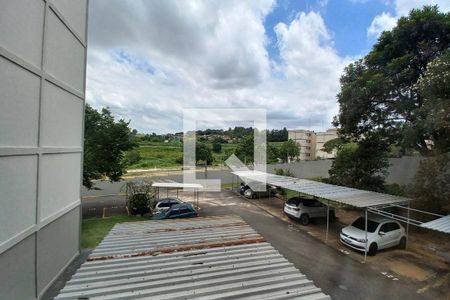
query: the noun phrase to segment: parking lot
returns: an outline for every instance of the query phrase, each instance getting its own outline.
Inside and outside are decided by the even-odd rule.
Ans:
[[[317,221],[308,226],[302,226],[286,218],[281,212],[282,202],[277,198],[251,200],[245,199],[228,190],[220,193],[206,193],[204,197],[200,197],[200,208],[199,212],[201,216],[225,215],[239,215],[291,262],[334,299],[448,299],[449,282],[448,267],[448,261],[431,261],[431,258],[409,250],[387,250],[374,257],[369,257],[366,264],[362,263],[363,255],[352,250],[344,247],[338,241],[338,233],[342,222],[350,222],[353,217],[351,212],[341,213],[337,212],[338,220],[330,228],[330,237],[328,243],[323,242],[326,223]],[[83,213],[87,217],[95,216],[100,217],[104,212],[108,213],[113,211],[115,207],[120,207],[125,201],[123,196],[108,195],[101,197],[92,197],[83,199]],[[183,199],[189,202],[192,195],[186,194]]]

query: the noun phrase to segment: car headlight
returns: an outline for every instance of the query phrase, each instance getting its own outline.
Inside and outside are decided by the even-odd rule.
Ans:
[[[361,242],[364,243],[368,241],[365,239],[357,239],[358,242]]]

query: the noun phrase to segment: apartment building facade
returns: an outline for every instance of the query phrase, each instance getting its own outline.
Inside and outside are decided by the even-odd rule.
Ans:
[[[335,151],[330,154],[322,150],[323,146],[327,141],[337,138],[337,129],[329,129],[325,132],[316,132],[309,130],[297,129],[299,130],[288,130],[288,138],[293,140],[299,145],[300,149],[300,153],[299,160],[306,160],[327,159],[334,158],[336,154]]]
[[[88,0],[0,0],[0,212],[0,299],[40,299],[56,278],[79,253],[80,241],[80,188],[82,163],[87,27]]]

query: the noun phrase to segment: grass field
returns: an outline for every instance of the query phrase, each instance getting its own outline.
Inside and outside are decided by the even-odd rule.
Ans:
[[[142,142],[137,149],[141,157],[140,161],[130,166],[129,169],[144,169],[181,167],[183,163],[183,145],[179,142],[166,143],[158,142]],[[225,160],[232,154],[237,146],[237,144],[222,144],[222,149],[220,153],[212,152],[214,160],[213,165],[223,165]],[[273,142],[275,143],[269,143],[278,147],[282,144]],[[212,144],[208,146],[212,148]]]
[[[116,217],[102,218],[98,218],[88,219],[82,220],[81,246],[83,248],[95,248],[107,234],[112,228],[115,224],[125,222],[133,222],[149,220],[151,219],[147,217],[123,216],[114,216]]]

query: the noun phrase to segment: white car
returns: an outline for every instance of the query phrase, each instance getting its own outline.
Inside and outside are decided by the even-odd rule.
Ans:
[[[169,198],[164,198],[159,201],[155,206],[155,213],[159,213],[164,212],[168,210],[174,205],[183,203],[184,202],[180,199],[175,197],[167,197]]]
[[[284,206],[284,212],[289,216],[300,220],[300,222],[303,226],[309,224],[311,218],[327,218],[327,206],[314,198],[298,197],[294,197],[289,199],[288,199]],[[335,214],[334,208],[330,207],[330,218],[334,220]]]
[[[406,246],[406,240],[405,229],[399,222],[381,217],[372,216],[368,218],[367,227],[367,251],[368,255],[375,255],[379,250],[397,246],[403,250]],[[365,251],[366,247],[365,230],[365,218],[359,217],[350,225],[341,230],[340,241],[347,246],[359,251]]]

